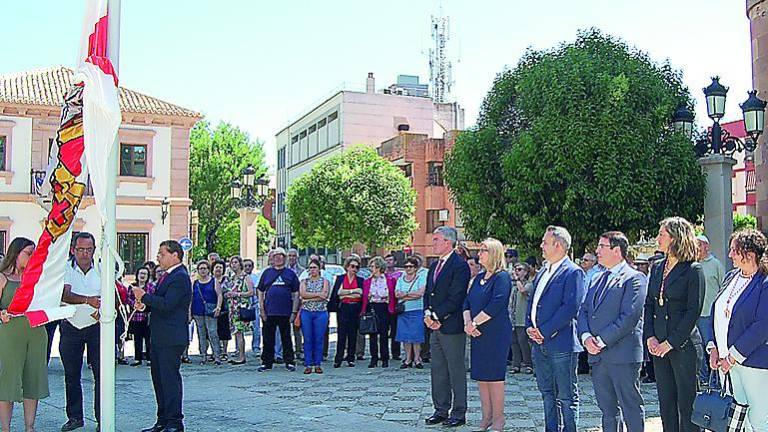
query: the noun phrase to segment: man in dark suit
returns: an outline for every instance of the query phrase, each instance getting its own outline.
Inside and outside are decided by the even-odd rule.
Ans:
[[[155,425],[141,432],[180,432],[184,430],[183,424],[182,403],[183,392],[180,372],[181,358],[188,345],[188,316],[192,293],[190,276],[182,262],[184,252],[179,243],[173,240],[165,240],[160,245],[156,260],[166,273],[159,281],[154,294],[147,294],[140,288],[133,288],[139,310],[147,309],[150,313],[149,321],[152,347],[150,355],[151,365],[151,375],[157,403],[157,420]]]
[[[647,279],[645,275],[629,266],[626,260],[629,243],[625,235],[617,231],[610,231],[601,235],[597,245],[597,259],[607,270],[593,279],[579,313],[578,322],[578,334],[589,355],[589,362],[592,367],[592,379],[598,405],[602,413],[602,427],[604,432],[616,432],[623,430],[622,421],[626,426],[626,432],[644,432],[644,404],[639,387],[639,376],[643,358],[643,345],[642,341],[644,304],[647,292]]]
[[[568,258],[567,253],[571,245],[571,236],[564,227],[548,226],[541,242],[542,255],[547,262],[534,280],[533,289],[528,306],[526,323],[528,336],[533,342],[532,355],[535,368],[538,388],[542,394],[545,416],[545,431],[550,432],[576,432],[579,415],[579,404],[576,371],[579,353],[582,349],[576,334],[576,318],[585,294],[583,270]]]
[[[457,232],[453,227],[441,226],[434,231],[433,244],[433,253],[439,256],[438,260],[431,265],[427,277],[427,284],[424,296],[424,324],[433,331],[430,339],[431,365],[431,388],[435,413],[425,421],[428,425],[442,424],[449,427],[456,427],[466,424],[465,416],[467,408],[467,389],[466,370],[464,361],[465,351],[465,338],[462,314],[470,276],[469,266],[463,259],[453,252],[457,242]]]

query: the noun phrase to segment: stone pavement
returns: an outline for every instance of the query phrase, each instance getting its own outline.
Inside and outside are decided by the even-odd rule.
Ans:
[[[274,431],[285,430],[308,431],[342,430],[357,431],[403,431],[448,430],[440,427],[426,427],[423,420],[433,413],[430,395],[429,365],[423,370],[409,369],[401,371],[398,367],[367,369],[367,362],[359,362],[356,368],[333,369],[330,362],[324,363],[325,375],[303,375],[301,366],[293,374],[277,364],[271,372],[259,373],[256,369],[259,364],[249,353],[248,363],[241,366],[222,365],[218,366],[183,365],[185,425],[188,431]],[[152,425],[155,418],[155,404],[148,367],[118,366],[116,377],[117,397],[116,422],[118,431],[135,432]],[[508,375],[506,390],[506,430],[513,431],[543,430],[542,402],[532,375]],[[53,358],[50,367],[51,396],[40,403],[37,428],[40,432],[56,432],[65,421],[63,371],[59,358]],[[599,431],[600,417],[589,376],[579,376],[579,383],[582,407],[580,430]],[[655,385],[644,384],[642,388],[645,400],[648,431],[661,431]],[[458,430],[471,432],[480,420],[480,404],[476,384],[470,380],[468,426]],[[84,387],[86,412],[89,419],[83,431],[96,430],[92,410],[92,380],[90,370],[84,369]],[[12,431],[23,430],[21,406],[16,405]],[[199,361],[199,357],[193,355],[193,361]]]

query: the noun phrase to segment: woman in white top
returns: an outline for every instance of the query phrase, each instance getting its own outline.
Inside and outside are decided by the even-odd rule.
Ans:
[[[721,372],[721,382],[726,386],[726,374],[730,377],[733,387],[733,395],[738,403],[750,405],[747,411],[748,421],[755,432],[768,431],[768,398],[764,395],[768,384],[768,281],[765,276],[768,272],[768,259],[766,252],[768,241],[762,233],[751,228],[734,233],[731,237],[729,253],[735,268],[725,276],[723,285],[712,306],[713,327],[714,341],[709,341],[708,346],[710,367]]]

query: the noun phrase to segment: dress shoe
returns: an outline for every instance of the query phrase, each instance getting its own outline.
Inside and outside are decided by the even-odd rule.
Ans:
[[[312,368],[310,367],[305,367],[304,372],[303,370],[303,374],[311,374],[312,372]]]
[[[182,427],[166,427],[160,431],[158,432],[184,432],[184,428]]]
[[[466,424],[466,420],[464,419],[455,419],[452,418],[445,420],[442,424],[447,427],[455,427],[462,426]]]
[[[359,355],[355,358],[359,361],[361,361],[365,359],[366,358],[362,355]]]
[[[371,361],[368,366],[368,368],[375,368],[377,366],[377,362],[375,361]]]
[[[351,361],[348,361],[347,363],[348,367],[355,367],[355,362]]]
[[[160,432],[164,430],[166,426],[162,425],[155,425],[151,427],[146,429],[144,429],[140,432]]]
[[[258,367],[257,371],[259,372],[263,372],[271,370],[273,368],[270,366],[262,365]]]
[[[75,430],[84,427],[84,422],[85,421],[81,420],[68,419],[68,420],[61,428],[61,432],[67,432]]]
[[[144,363],[141,361],[135,361],[131,363],[130,366],[134,367],[139,366],[140,366]]]
[[[320,366],[316,366],[314,369],[314,372],[317,374],[323,374],[323,371],[321,367]]]
[[[341,366],[341,362],[334,362],[333,367],[334,368],[340,368]]]
[[[448,420],[448,418],[444,416],[443,416],[435,414],[425,420],[426,425],[434,425],[441,424],[446,421]]]
[[[294,365],[292,364],[286,364],[285,366],[286,370],[290,372],[294,372],[296,369]]]
[[[192,363],[191,362],[190,358],[187,356],[183,356],[181,360],[181,363],[188,364]]]
[[[415,363],[414,366],[414,368],[419,369],[423,369],[424,367],[422,363]]]
[[[389,362],[387,360],[383,360],[385,361],[382,361],[382,368],[388,368],[389,366]]]

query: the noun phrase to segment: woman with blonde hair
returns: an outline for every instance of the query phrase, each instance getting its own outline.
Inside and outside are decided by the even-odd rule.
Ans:
[[[510,351],[512,335],[512,325],[507,311],[512,287],[510,275],[506,270],[503,245],[496,239],[488,238],[481,245],[479,252],[479,259],[486,271],[478,274],[473,281],[465,300],[463,316],[465,333],[471,337],[471,378],[478,381],[482,413],[480,428],[501,431],[504,427],[504,382],[506,374],[506,361]]]
[[[705,278],[698,260],[698,245],[692,224],[682,217],[670,217],[661,221],[657,239],[661,251],[665,254],[665,258],[653,266],[650,274],[644,314],[644,340],[653,359],[663,430],[669,432],[698,432],[700,428],[690,421],[697,387],[697,352],[695,346],[701,343],[701,338],[695,325],[701,314],[705,289]]]

